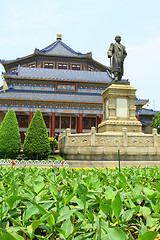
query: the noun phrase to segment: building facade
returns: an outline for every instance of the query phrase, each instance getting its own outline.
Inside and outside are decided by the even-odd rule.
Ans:
[[[112,80],[110,73],[110,68],[94,60],[91,52],[84,54],[75,51],[64,43],[62,40],[61,34],[57,34],[57,38],[56,41],[47,47],[41,50],[35,49],[33,54],[31,55],[13,60],[0,60],[0,62],[4,67],[5,71],[2,75],[4,79],[3,85],[0,89],[0,123],[1,123],[8,109],[11,108],[15,111],[17,117],[21,135],[22,143],[24,140],[25,134],[34,114],[37,109],[40,109],[43,114],[48,131],[49,136],[54,137],[56,132],[58,134],[62,132],[67,128],[70,128],[73,133],[89,132],[92,126],[97,127],[103,118],[103,109],[101,93],[108,87]],[[145,99],[143,100],[135,99],[135,103],[138,110],[149,101]]]

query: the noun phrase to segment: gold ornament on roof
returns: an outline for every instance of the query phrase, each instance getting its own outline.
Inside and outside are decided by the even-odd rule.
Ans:
[[[62,38],[62,34],[61,33],[57,33],[57,40],[61,40]]]

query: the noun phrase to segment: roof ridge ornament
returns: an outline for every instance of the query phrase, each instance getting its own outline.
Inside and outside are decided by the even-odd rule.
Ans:
[[[61,40],[60,41],[62,40],[62,34],[61,33],[57,33],[57,40]]]

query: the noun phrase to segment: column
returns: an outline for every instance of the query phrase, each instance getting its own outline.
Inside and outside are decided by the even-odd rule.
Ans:
[[[77,133],[82,133],[82,123],[83,115],[84,114],[80,113],[78,118],[76,119],[78,120],[77,127]]]
[[[29,115],[28,126],[29,126],[32,120],[33,116],[33,112],[31,111],[30,110]]]
[[[101,114],[100,119],[100,124],[103,120],[103,114]]]
[[[54,137],[55,135],[55,112],[53,112],[51,118],[51,137]]]

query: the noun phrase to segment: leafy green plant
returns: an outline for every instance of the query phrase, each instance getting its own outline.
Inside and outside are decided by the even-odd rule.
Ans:
[[[54,151],[58,149],[58,142],[55,138],[51,137],[49,137],[50,146],[53,153],[54,153]]]
[[[157,129],[158,135],[160,132],[160,112],[158,112],[153,118],[151,124],[152,127]]]
[[[160,168],[122,168],[120,174],[118,168],[114,169],[100,169],[52,168],[16,168],[0,167],[0,239],[57,239],[78,240],[82,239],[103,240],[153,240],[159,237],[160,225],[160,186],[159,184]]]
[[[21,144],[21,140],[19,131],[17,119],[15,114],[13,110],[11,109],[9,109],[0,127],[0,157],[3,158],[11,158],[13,159],[17,157],[20,151]]]
[[[50,153],[51,152],[50,145],[48,137],[47,129],[41,112],[40,110],[37,110],[33,117],[32,121],[31,122],[27,131],[23,147],[23,151],[26,156],[31,159],[46,159]]]

